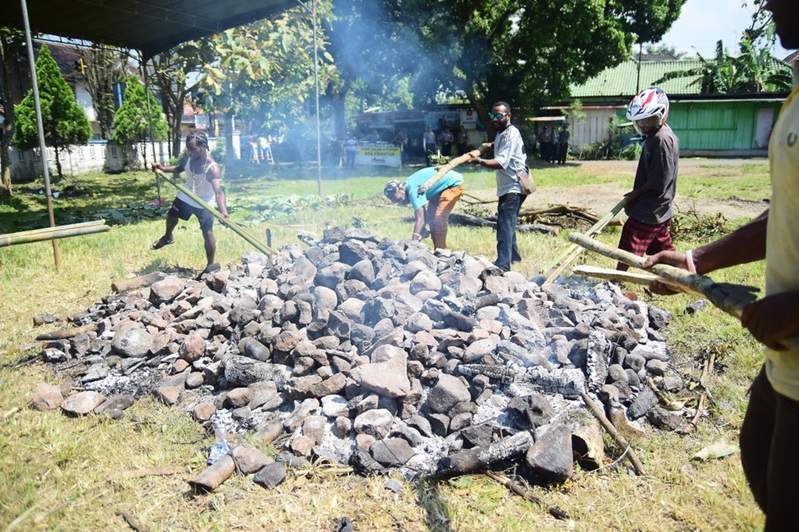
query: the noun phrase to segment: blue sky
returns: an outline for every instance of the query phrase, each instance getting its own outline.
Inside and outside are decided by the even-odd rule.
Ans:
[[[716,43],[720,38],[731,53],[737,53],[737,43],[743,31],[751,25],[751,16],[754,10],[751,5],[751,0],[747,2],[747,6],[742,5],[744,0],[688,0],[683,7],[680,17],[664,37],[662,42],[692,55],[697,51],[705,57],[711,56],[715,50]],[[774,52],[777,57],[782,58],[789,54],[778,44]]]

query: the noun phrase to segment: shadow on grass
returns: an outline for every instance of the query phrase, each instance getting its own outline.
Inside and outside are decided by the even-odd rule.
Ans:
[[[451,531],[451,521],[448,508],[440,496],[439,489],[439,482],[433,479],[423,479],[418,481],[414,485],[418,504],[425,512],[425,520],[428,530],[438,532]]]
[[[149,203],[156,198],[154,181],[146,178],[146,174],[134,173],[127,175],[90,175],[67,178],[53,185],[52,189],[54,193],[53,207],[56,224],[62,225],[104,218],[112,225],[125,225],[138,222],[142,220],[162,217],[167,208],[156,208]],[[15,189],[15,195],[2,201],[0,205],[0,232],[12,232],[49,226],[44,187],[41,182],[36,181],[19,185]]]
[[[197,274],[197,270],[180,266],[175,264],[171,264],[163,258],[156,258],[148,264],[133,273],[138,276],[144,275],[155,272],[161,272],[169,274],[174,274],[181,277],[193,277]]]

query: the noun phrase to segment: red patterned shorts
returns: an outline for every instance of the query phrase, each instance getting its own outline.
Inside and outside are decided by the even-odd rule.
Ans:
[[[619,248],[630,252],[639,256],[649,255],[666,250],[674,250],[674,248],[669,230],[670,220],[656,225],[645,224],[632,218],[628,218],[623,227],[619,244]]]

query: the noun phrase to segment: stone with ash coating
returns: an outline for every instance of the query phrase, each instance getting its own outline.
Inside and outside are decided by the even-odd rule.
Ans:
[[[335,418],[341,416],[347,416],[349,412],[346,399],[339,395],[332,394],[322,397],[321,402],[324,415],[328,417]]]
[[[527,451],[526,460],[535,475],[548,482],[562,482],[570,478],[574,471],[571,432],[567,427],[560,425],[549,427],[546,431]]]
[[[65,399],[60,406],[63,411],[68,414],[78,416],[85,415],[91,412],[106,400],[105,396],[95,391],[84,391],[71,395]]]
[[[118,355],[125,357],[145,357],[149,352],[153,342],[153,337],[141,326],[137,324],[131,323],[119,327],[114,336],[111,345],[114,352]]]
[[[403,351],[397,353],[390,359],[384,362],[366,364],[359,367],[353,372],[358,374],[361,387],[365,390],[377,393],[386,397],[399,398],[406,396],[410,392],[411,386],[406,372],[407,354]]]
[[[270,354],[269,348],[256,339],[251,337],[247,337],[242,339],[239,345],[240,352],[245,356],[260,361],[265,362],[269,360]]]
[[[414,456],[414,452],[409,443],[404,438],[387,438],[383,440],[379,440],[372,444],[369,450],[373,458],[382,465],[397,467],[403,465]]]
[[[435,386],[430,392],[427,399],[427,404],[433,412],[440,413],[446,413],[458,403],[470,401],[471,395],[468,389],[459,378],[447,374],[441,373]]]
[[[417,294],[420,292],[429,291],[438,292],[441,288],[442,285],[440,279],[432,272],[428,270],[420,270],[414,277],[410,284],[410,290],[411,294]]]
[[[385,409],[371,409],[357,416],[354,421],[354,430],[360,434],[366,434],[374,436],[383,437],[388,434],[390,425],[394,422],[394,417],[391,412]]]

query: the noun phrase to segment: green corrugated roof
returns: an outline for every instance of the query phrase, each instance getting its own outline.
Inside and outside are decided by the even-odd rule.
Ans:
[[[572,97],[586,98],[595,97],[607,97],[616,96],[628,98],[636,93],[637,69],[637,61],[627,61],[615,67],[606,70],[583,84],[571,88]],[[676,60],[672,61],[645,61],[641,63],[640,89],[652,86],[667,73],[692,69],[701,66],[701,62],[697,60]],[[669,95],[693,95],[700,94],[700,84],[695,82],[699,76],[687,76],[673,79],[658,85]]]

